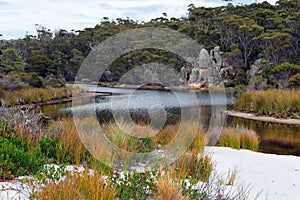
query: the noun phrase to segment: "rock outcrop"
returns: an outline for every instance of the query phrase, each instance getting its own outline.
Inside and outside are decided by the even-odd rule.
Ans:
[[[217,46],[209,52],[205,49],[201,49],[199,55],[197,59],[193,64],[193,66],[191,70],[187,70],[184,66],[181,70],[180,74],[181,80],[186,80],[186,82],[190,85],[201,85],[206,87],[210,84],[217,85],[221,82],[221,78],[220,71],[221,73],[221,68],[224,67],[224,59],[221,54],[223,54],[222,53],[219,46]]]

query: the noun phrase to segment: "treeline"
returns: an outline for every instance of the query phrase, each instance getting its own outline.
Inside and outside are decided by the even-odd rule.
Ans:
[[[212,8],[196,7],[192,4],[188,7],[189,16],[181,18],[169,18],[165,13],[160,17],[153,19],[148,22],[137,22],[129,18],[112,20],[105,17],[93,28],[88,28],[78,31],[72,31],[60,30],[54,33],[42,26],[37,26],[37,36],[28,35],[21,39],[7,41],[2,39],[0,47],[1,51],[0,74],[1,79],[0,86],[4,87],[8,83],[14,82],[10,89],[14,89],[17,84],[21,86],[30,85],[37,87],[45,86],[44,78],[52,76],[53,85],[60,85],[62,78],[69,82],[73,81],[83,60],[91,51],[93,47],[109,37],[126,30],[144,27],[161,27],[173,29],[189,36],[209,50],[218,45],[234,71],[227,81],[227,86],[248,85],[250,79],[249,72],[251,64],[260,58],[265,67],[260,74],[266,75],[267,83],[275,87],[281,86],[277,82],[279,72],[272,68],[287,62],[292,66],[300,66],[300,0],[279,0],[276,5],[272,5],[267,2],[235,6],[231,4],[224,6]],[[159,50],[147,49],[141,52],[132,52],[123,56],[112,63],[107,73],[102,76],[100,81],[116,81],[119,75],[130,69],[143,63],[149,63],[155,61],[159,63],[173,65],[177,71],[186,63],[178,56]],[[300,69],[288,69],[289,75],[288,79],[298,74]],[[296,86],[299,81],[296,76]]]

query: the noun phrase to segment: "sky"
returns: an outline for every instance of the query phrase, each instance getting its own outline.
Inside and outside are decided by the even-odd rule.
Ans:
[[[62,29],[70,31],[71,30],[81,30],[85,28],[92,27],[100,23],[103,17],[109,17],[109,19],[126,18],[128,17],[135,21],[147,21],[162,16],[162,13],[167,13],[168,17],[176,17],[178,18],[187,16],[187,9],[188,5],[193,4],[197,7],[199,6],[212,7],[227,5],[221,0],[136,0],[0,0],[0,33],[2,35],[1,39],[14,39],[21,38],[28,34],[36,35],[36,28],[35,24],[41,25],[52,31]],[[256,0],[233,0],[233,4],[248,4]],[[269,3],[274,4],[278,0],[267,0]]]

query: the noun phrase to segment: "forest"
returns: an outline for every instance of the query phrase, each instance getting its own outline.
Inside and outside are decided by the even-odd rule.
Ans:
[[[87,28],[80,30],[67,31],[62,29],[53,31],[41,25],[36,24],[37,35],[27,35],[23,38],[11,40],[0,40],[0,88],[10,91],[30,86],[35,87],[59,87],[74,81],[78,70],[82,62],[95,46],[110,37],[127,30],[145,27],[157,27],[168,28],[186,34],[208,50],[218,45],[233,71],[224,78],[227,87],[241,87],[248,86],[252,81],[252,87],[256,89],[278,88],[299,87],[300,81],[300,0],[280,0],[274,6],[267,2],[255,3],[248,5],[237,5],[229,4],[225,6],[211,8],[201,7],[196,7],[192,4],[188,6],[188,16],[180,18],[169,18],[166,12],[161,16],[146,22],[138,22],[128,18],[124,19],[118,18],[114,20],[99,16],[100,22],[93,28]],[[113,62],[101,78],[100,82],[112,82],[117,81],[120,74],[141,64],[153,62],[172,65],[178,71],[186,62],[179,57],[161,50],[151,49],[146,49],[142,51],[134,51],[122,56]],[[256,77],[251,76],[251,67],[254,63],[258,63],[258,69],[255,73]]]

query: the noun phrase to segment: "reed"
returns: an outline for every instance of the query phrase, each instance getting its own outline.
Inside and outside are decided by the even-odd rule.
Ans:
[[[240,136],[241,135],[237,134],[236,129],[232,128],[225,128],[222,132],[219,137],[219,142],[220,146],[233,148],[236,149],[240,149]]]
[[[57,183],[53,182],[46,184],[42,191],[34,193],[31,197],[32,199],[41,200],[46,199],[44,200],[53,199],[59,200],[74,199],[81,199],[96,200],[100,199],[109,200],[116,199],[117,190],[116,189],[116,185],[112,185],[109,180],[105,180],[104,175],[96,173],[90,174],[87,170],[81,173],[68,174],[65,179]]]
[[[43,103],[55,100],[72,97],[73,96],[77,96],[84,92],[83,88],[78,87],[68,86],[67,87],[59,88],[29,88],[12,91],[3,91],[2,93],[1,100],[4,106],[10,107],[15,106],[27,104],[30,104]]]
[[[209,157],[205,155],[201,155],[193,153],[188,153],[183,156],[177,160],[175,165],[176,167],[176,172],[175,177],[177,177],[180,179],[184,179],[190,177],[199,181],[207,182],[208,181],[213,169],[213,164],[210,158],[211,157]]]
[[[258,151],[259,145],[259,138],[254,130],[243,129],[240,137],[241,141],[241,147],[242,149],[246,149],[254,151]]]
[[[259,145],[259,138],[255,131],[246,128],[240,127],[236,126],[238,127],[232,128],[227,128],[223,129],[223,130],[219,137],[219,142],[220,146],[228,147],[236,149],[246,149],[254,151],[258,151]]]
[[[48,128],[47,132],[47,136],[51,138],[58,138],[58,145],[56,151],[56,161],[58,164],[62,163],[79,164],[87,158],[88,152],[81,140],[80,136],[79,136],[73,120],[69,118],[66,119],[64,118],[59,121],[56,121],[51,124]]]
[[[171,171],[161,171],[159,176],[157,178],[157,190],[154,196],[154,199],[163,200],[179,200],[184,199],[186,200],[191,199],[187,196],[189,195],[183,195],[182,192],[181,181],[173,176],[171,173]]]
[[[300,118],[300,89],[293,89],[289,90],[278,90],[256,91],[249,91],[242,95],[236,100],[234,104],[234,108],[239,111],[246,112],[251,112],[260,115],[265,115],[272,116],[280,118],[287,118],[291,117],[296,118]]]

